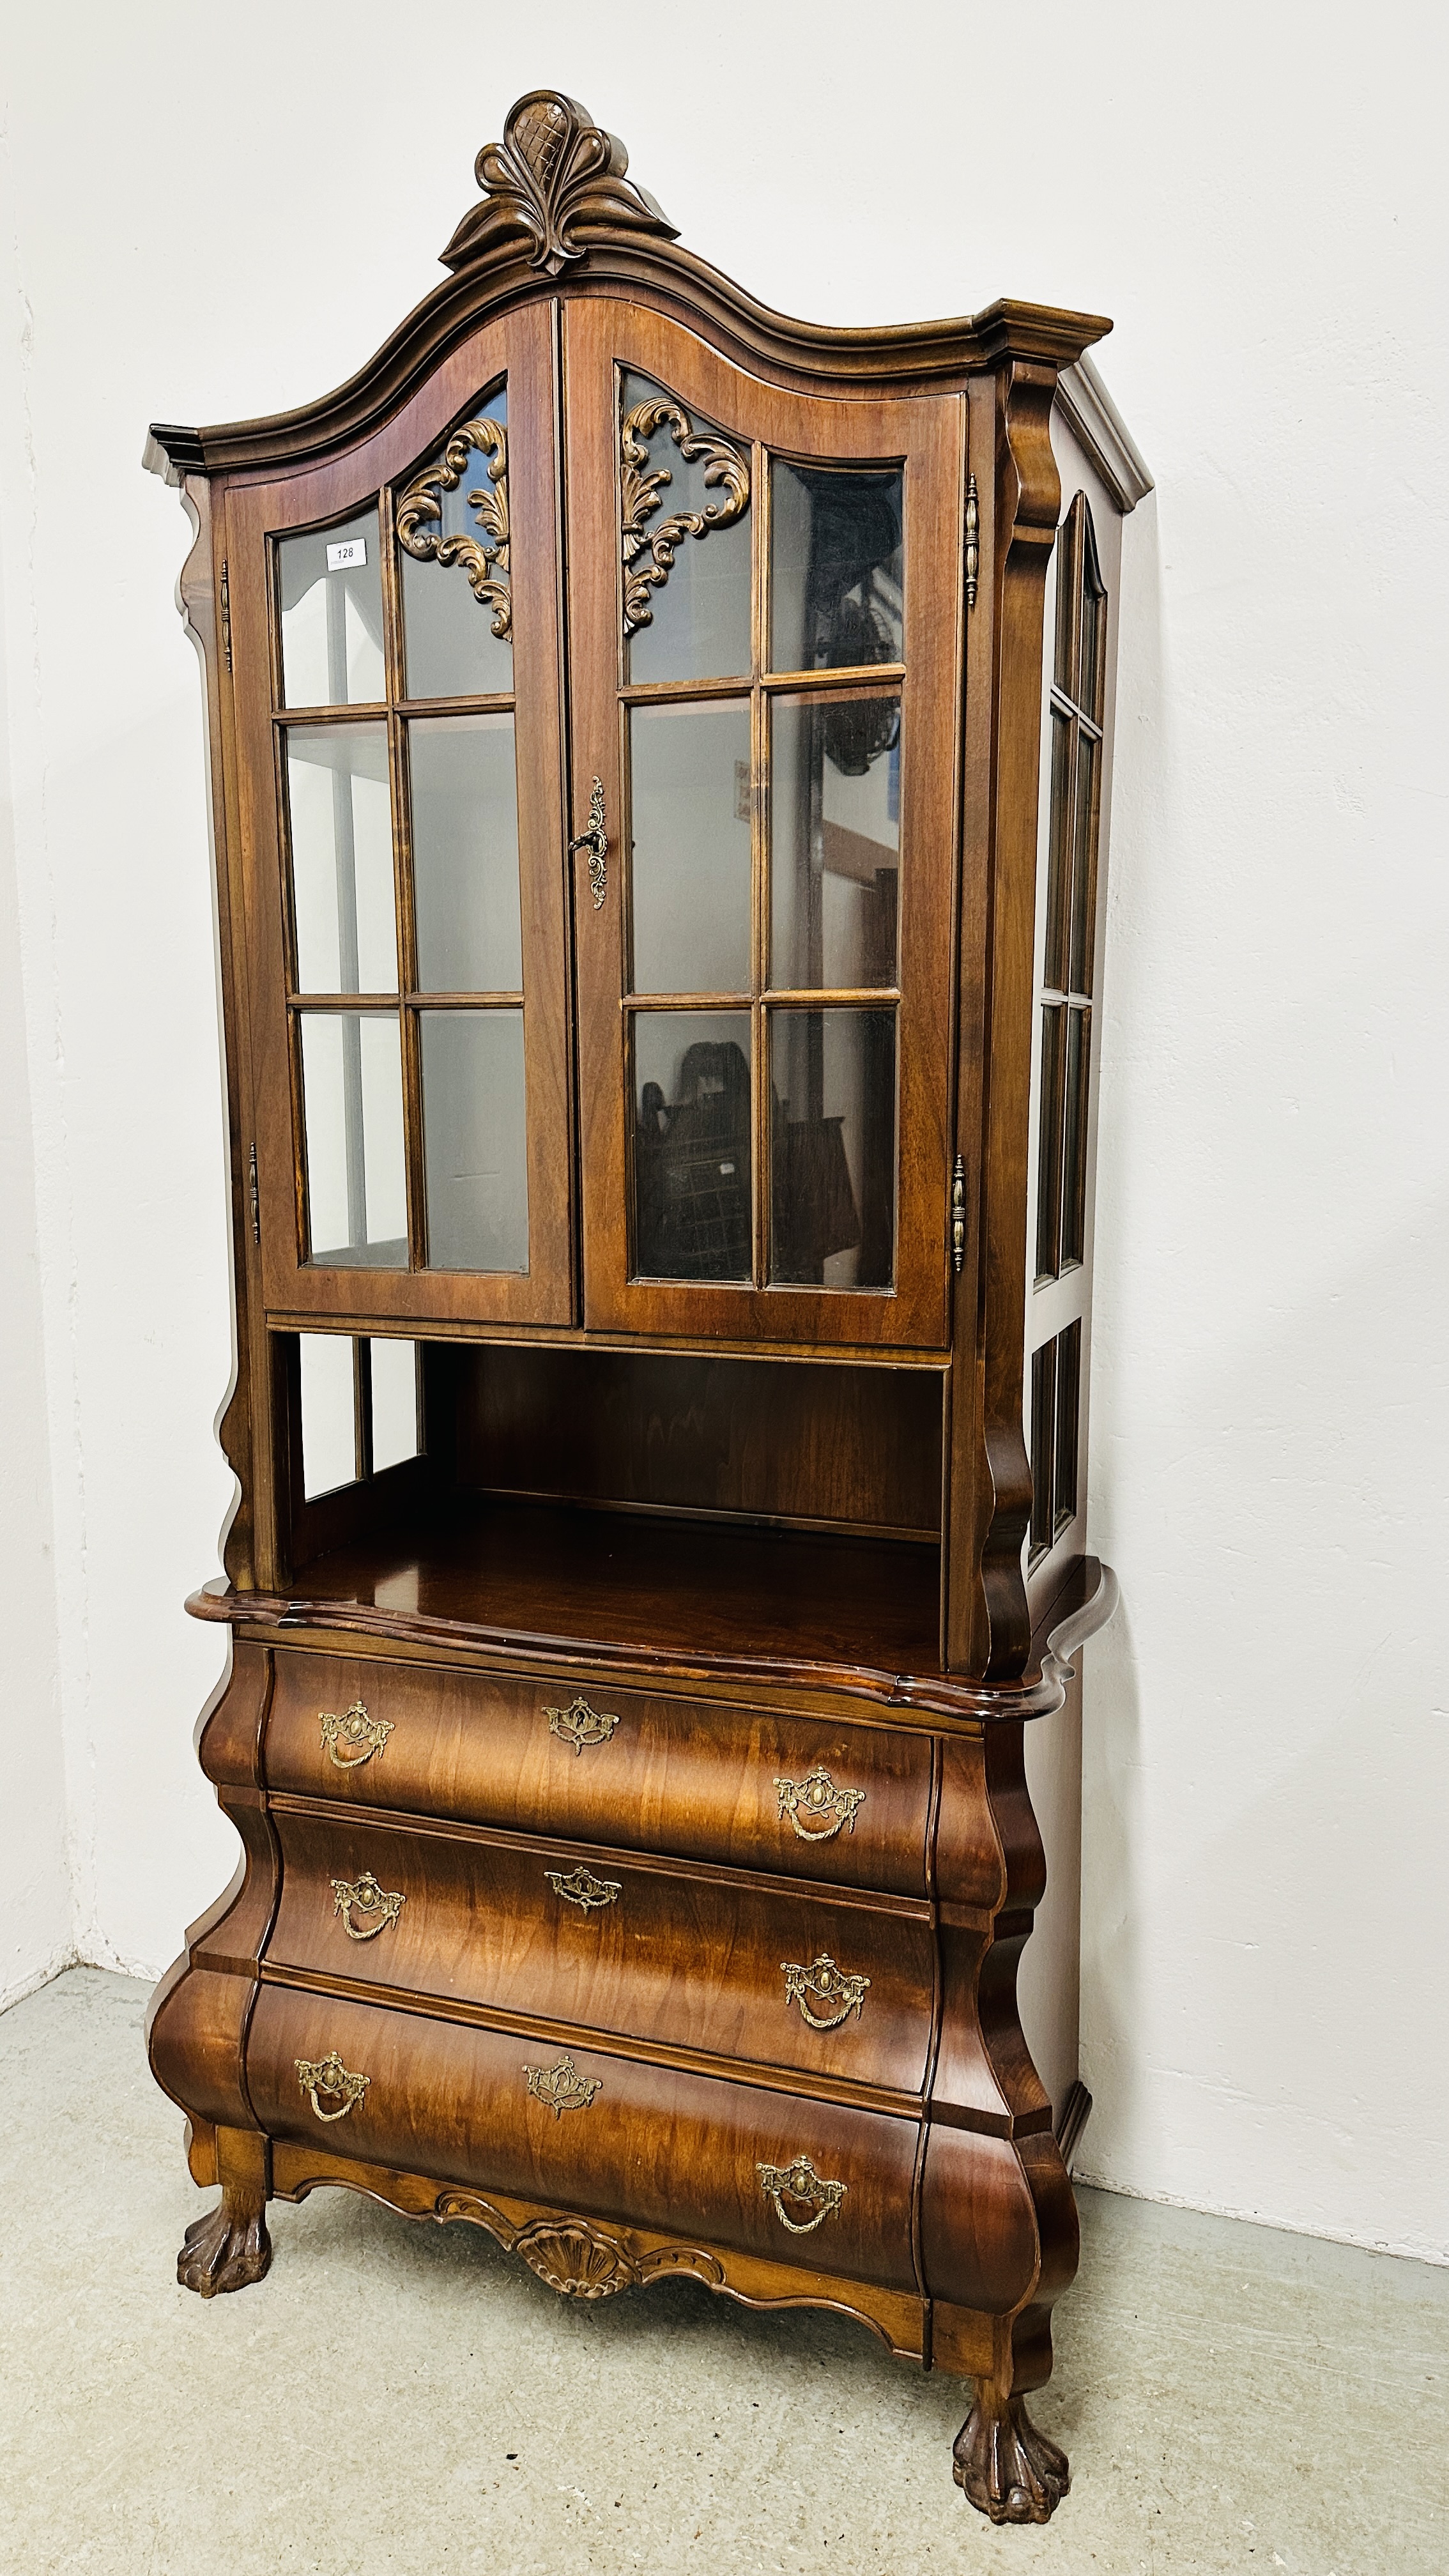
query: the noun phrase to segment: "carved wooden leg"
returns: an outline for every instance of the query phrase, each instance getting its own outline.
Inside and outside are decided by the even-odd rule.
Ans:
[[[206,2297],[239,2289],[263,2278],[271,2265],[272,2250],[264,2215],[270,2180],[269,2142],[260,2133],[223,2128],[217,2130],[217,2160],[223,2195],[216,2209],[187,2228],[177,2264],[178,2283]]]
[[[1010,2397],[997,2383],[984,2378],[978,2382],[977,2397],[953,2447],[953,2474],[970,2503],[996,2523],[1046,2523],[1071,2484],[1067,2456],[1031,2424],[1023,2397]]]

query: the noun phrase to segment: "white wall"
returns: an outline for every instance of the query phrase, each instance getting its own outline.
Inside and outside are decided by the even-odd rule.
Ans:
[[[1121,1571],[1127,1611],[1088,1662],[1084,2053],[1098,2108],[1085,2166],[1123,2186],[1412,2250],[1449,2254],[1436,2146],[1449,2125],[1442,2019],[1446,1702],[1431,1630],[1441,1603],[1445,1120],[1442,718],[1445,379],[1431,13],[1345,11],[1041,6],[1022,14],[838,0],[663,21],[648,42],[581,0],[420,47],[416,22],[373,1],[258,0],[244,13],[81,4],[11,24],[6,75],[15,213],[6,327],[25,403],[6,423],[0,541],[27,635],[26,700],[11,703],[18,879],[78,1944],[88,1956],[159,1965],[230,1868],[231,1844],[192,1765],[188,1730],[220,1655],[178,1603],[209,1570],[229,1484],[208,1430],[229,1371],[220,1119],[197,683],[169,598],[187,538],[176,499],[136,470],[146,418],[213,420],[286,407],[347,375],[438,276],[431,259],[472,197],[471,157],[520,90],[555,80],[616,128],[689,243],[788,312],[861,321],[967,309],[1003,291],[1115,314],[1101,363],[1159,482],[1128,528],[1106,1001],[1093,1421],[1095,1538]],[[44,1655],[27,1681],[44,1736]]]

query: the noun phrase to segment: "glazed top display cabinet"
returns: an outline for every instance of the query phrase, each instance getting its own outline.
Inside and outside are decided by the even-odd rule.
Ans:
[[[929,2130],[941,2126],[947,1940],[931,1870],[944,1815],[1005,1814],[984,1748],[1065,1707],[1068,1649],[1111,1604],[1084,1540],[1093,1174],[1120,524],[1147,478],[1085,355],[1105,321],[1018,304],[904,329],[822,330],[774,315],[690,253],[583,107],[547,91],[517,104],[443,259],[450,275],[338,393],[283,418],[153,434],[148,459],[182,488],[197,529],[181,596],[206,666],[231,1151],[237,1376],[220,1435],[240,1485],[218,1582],[192,1605],[234,1630],[252,1751],[202,1752],[247,1841],[250,1897],[194,1935],[152,2031],[158,2069],[193,2117],[193,2172],[221,2179],[229,2218],[209,2279],[240,2263],[237,2210],[317,2176],[305,2080],[264,2114],[267,1998],[370,1995],[359,1955],[287,1957],[288,1833],[344,1796],[460,1821],[716,1871],[795,1871],[890,1889],[860,1858],[898,1739],[927,1767],[910,1905],[931,1935],[913,1990],[925,2051],[912,2081],[849,2069],[789,2075],[805,2099],[911,2101],[911,2284],[858,2245],[830,2279],[916,2303],[896,2346],[972,2372],[997,2410],[1019,2406],[1040,2290],[993,2305],[928,2279]],[[769,1757],[766,1842],[724,1847],[639,1786],[586,1835],[565,1810],[599,1745],[601,1693],[689,1695],[689,1742],[726,1745],[739,1810],[754,1797],[739,1711],[842,1729],[866,1784],[843,1819],[838,1764]],[[563,1767],[530,1820],[414,1783],[376,1698],[454,1685],[482,1691],[464,1736],[486,1766],[506,1691],[533,1693]],[[418,2025],[593,2035],[610,2065],[677,2062],[725,2084],[735,2052],[536,1986],[460,2004],[433,1950],[391,1980]],[[1061,2135],[1076,2072],[1070,1752],[1039,1790],[1061,1822],[1061,1919],[1041,1985],[1031,2110],[1001,2067],[996,2136]],[[644,2216],[584,2158],[563,2186],[515,2193],[507,2228],[615,2223],[617,2260],[640,2276]],[[372,2134],[368,2167],[505,2190],[498,2165],[458,2172],[415,2107],[408,2152]],[[300,1672],[332,1772],[279,1789],[280,1706]],[[723,2207],[685,2215],[736,2296],[766,2257]],[[991,1914],[1014,1974],[1022,1896]],[[986,1765],[974,1791],[948,1781],[966,1747]],[[986,2504],[1052,2485],[1040,2462]],[[202,2013],[193,1996],[209,1974],[236,1989]]]

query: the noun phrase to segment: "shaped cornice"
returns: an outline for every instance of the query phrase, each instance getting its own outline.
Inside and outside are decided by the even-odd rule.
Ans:
[[[142,461],[174,484],[189,474],[281,472],[322,462],[376,430],[447,354],[484,320],[525,302],[580,293],[625,296],[677,319],[739,362],[797,389],[881,397],[959,386],[966,377],[1016,360],[1067,367],[1112,327],[1104,318],[1002,299],[974,316],[898,326],[841,329],[796,321],[765,306],[682,246],[652,197],[628,177],[625,147],[563,93],[535,90],[509,111],[501,143],[484,146],[475,167],[484,200],[466,213],[442,256],[453,272],[412,312],[366,366],[338,390],[287,414],[202,428],[154,424]]]

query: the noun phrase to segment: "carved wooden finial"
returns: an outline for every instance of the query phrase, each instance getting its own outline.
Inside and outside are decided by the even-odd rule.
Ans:
[[[562,94],[543,89],[520,98],[506,117],[503,142],[483,146],[474,169],[486,201],[465,215],[442,255],[444,264],[456,270],[511,234],[522,233],[532,240],[531,264],[557,277],[566,262],[582,257],[585,245],[575,238],[575,226],[588,221],[677,237],[654,198],[625,177],[629,157],[621,140],[594,124],[586,107]]]

